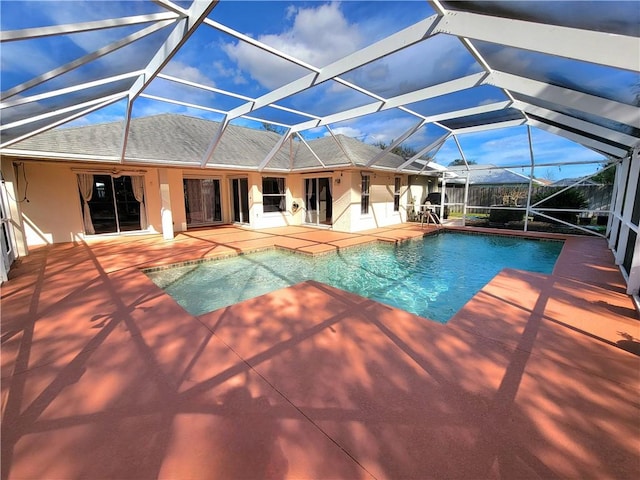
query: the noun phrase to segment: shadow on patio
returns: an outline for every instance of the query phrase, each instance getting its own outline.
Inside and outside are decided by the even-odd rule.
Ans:
[[[637,473],[639,444],[637,392],[639,359],[598,335],[588,335],[571,321],[580,305],[573,300],[575,280],[505,270],[444,326],[316,282],[306,282],[194,318],[183,310],[135,268],[104,269],[116,252],[84,245],[43,248],[23,260],[14,279],[3,286],[2,351],[2,478],[585,478],[631,478]],[[603,305],[593,315],[609,312],[606,321],[632,322]]]

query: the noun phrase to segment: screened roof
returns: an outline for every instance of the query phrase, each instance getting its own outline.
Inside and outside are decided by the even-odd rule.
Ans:
[[[340,2],[148,1],[1,1],[1,114],[0,147],[5,154],[50,156],[77,153],[78,159],[127,163],[145,162],[214,168],[222,166],[291,170],[354,165],[424,173],[429,161],[445,165],[454,160],[501,165],[600,164],[625,157],[640,141],[640,9],[637,2],[443,1]],[[172,128],[167,113],[180,120],[172,133],[173,151],[157,144],[168,138],[162,131],[150,132],[148,128]],[[80,148],[90,138],[90,151]]]

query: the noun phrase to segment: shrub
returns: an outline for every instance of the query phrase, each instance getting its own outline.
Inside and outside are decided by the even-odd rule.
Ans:
[[[544,202],[535,208],[555,218],[571,223],[576,223],[577,217],[577,212],[546,212],[545,208],[583,209],[588,206],[588,202],[581,191],[576,188],[571,188]],[[541,191],[534,196],[532,200],[532,205],[552,195],[560,190],[560,188],[550,188]],[[541,220],[546,221],[542,217]]]
[[[492,223],[505,224],[512,221],[520,221],[523,219],[524,213],[522,210],[507,210],[491,208],[489,216],[489,222]]]

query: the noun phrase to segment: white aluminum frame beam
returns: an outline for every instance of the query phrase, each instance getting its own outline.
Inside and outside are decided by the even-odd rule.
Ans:
[[[220,142],[223,135],[229,123],[229,119],[227,115],[225,115],[216,134],[212,139],[208,146],[206,151],[201,160],[200,165],[203,169],[212,158],[216,148]]]
[[[298,132],[294,132],[294,135],[298,137],[300,140],[306,147],[323,168],[327,168],[326,164],[325,164],[313,150],[308,143]],[[291,169],[293,170],[293,165]]]
[[[127,120],[126,118],[124,134],[127,138],[130,126],[130,114],[133,104],[137,98],[166,65],[198,27],[217,4],[219,0],[213,0],[209,1],[194,1],[189,9],[185,12],[185,16],[179,20],[171,32],[130,89],[128,93],[129,102]],[[202,167],[210,159],[213,152],[208,149],[201,163]],[[126,147],[126,138],[123,142],[121,161],[123,164]],[[167,6],[165,2],[162,2],[164,6]]]
[[[105,97],[94,99],[79,104],[75,104],[56,110],[50,111],[37,115],[32,116],[10,123],[5,123],[0,125],[0,131],[6,130],[31,123],[37,122],[49,118],[78,110],[86,107],[90,107],[105,101],[109,102],[118,100],[126,97],[126,92],[122,92],[116,93]]]
[[[586,121],[557,112],[533,105],[522,101],[516,100],[513,106],[526,113],[558,123],[603,139],[607,139],[631,148],[640,145],[640,138],[634,137],[630,135],[620,132]]]
[[[312,71],[313,72],[318,73],[320,69],[312,65],[302,61],[270,46],[241,33],[215,21],[205,17],[203,23],[232,37],[236,38],[244,43],[251,45],[285,60],[289,61],[299,66]]]
[[[223,95],[232,97],[240,99],[246,101],[253,101],[253,98],[217,88],[191,81],[183,79],[170,75],[162,73],[158,73],[157,78],[189,86],[214,93],[218,93]]]
[[[480,84],[486,75],[483,73],[477,73],[450,81],[445,82],[413,92],[384,100],[361,106],[333,114],[325,116],[314,126],[321,126],[348,120],[369,114],[400,107],[408,103],[413,103],[471,88]],[[433,122],[436,117],[440,119],[440,115],[433,116],[434,119],[413,112],[408,113],[428,121]]]
[[[314,72],[259,97],[254,101],[235,108],[229,112],[230,118],[236,118],[250,112],[252,110],[271,104],[347,72],[385,56],[419,42],[431,34],[434,27],[440,19],[436,14],[418,22],[370,46],[357,51],[331,64],[324,67],[318,72]]]
[[[562,26],[546,24],[459,11],[446,11],[442,20],[436,28],[436,32],[459,36],[552,55],[633,71],[640,71],[640,39],[628,36]]]
[[[292,132],[289,128],[280,138],[266,157],[261,162],[258,167],[258,171],[261,172],[265,169],[268,164],[275,156],[282,146],[290,137]]]
[[[138,96],[158,74],[177,52],[217,4],[218,0],[210,1],[194,1],[187,12],[187,16],[180,19],[167,38],[150,61],[130,91],[130,95],[133,102]]]
[[[451,134],[450,132],[446,132],[445,134],[440,137],[430,144],[426,146],[402,164],[395,171],[400,172],[408,166],[415,162],[417,160],[423,155],[427,153],[436,147],[441,145],[448,139]],[[426,163],[428,164],[430,160],[427,160]]]
[[[167,20],[173,21],[180,17],[177,13],[170,12],[159,13],[133,16],[70,24],[30,28],[0,32],[0,42],[6,42],[31,39],[57,35],[61,35],[93,31],[125,26],[162,21]]]
[[[536,119],[530,118],[527,123],[540,129],[568,139],[580,144],[588,148],[597,150],[618,158],[623,158],[628,155],[628,151],[594,139],[560,128],[554,125],[547,124]]]
[[[366,167],[370,167],[382,159],[396,147],[412,135],[418,130],[425,125],[425,120],[420,120],[419,122],[409,129],[402,134],[399,138],[395,140],[384,150],[375,156],[366,163]]]
[[[16,97],[1,103],[0,104],[0,110],[16,106],[34,102],[83,90],[131,78],[138,76],[142,71],[134,71],[118,75],[76,85],[35,95],[28,97]]]
[[[484,83],[508,90],[521,93],[530,97],[537,98],[548,102],[588,113],[621,123],[637,127],[640,123],[640,108],[600,97],[584,93],[515,75],[499,71],[494,71],[485,79]]]
[[[143,93],[140,93],[139,97],[172,104],[179,105],[191,108],[198,109],[215,113],[218,113],[222,115],[226,115],[226,111],[205,106],[198,104],[191,103],[177,100],[165,97]]]
[[[342,144],[336,136],[332,130],[329,125],[325,125],[325,127],[339,147],[342,151],[346,158],[348,159],[352,166],[356,166],[356,164]]]
[[[13,87],[2,93],[0,100],[5,100],[24,91],[77,68],[126,46],[159,30],[160,30],[174,22],[174,20],[164,20],[144,28],[125,37],[90,53],[40,75],[19,85]]]
[[[107,97],[106,99],[102,98],[100,103],[90,105],[89,107],[73,114],[60,120],[55,121],[43,127],[37,129],[19,137],[13,139],[4,143],[0,144],[0,149],[4,149],[6,147],[26,139],[54,128],[58,126],[86,115],[121,100],[127,96],[123,95],[120,99],[114,96],[116,98]],[[69,153],[64,155],[69,156]]]
[[[523,118],[522,119],[518,119],[498,122],[494,123],[489,123],[475,126],[456,129],[452,129],[452,132],[457,135],[469,133],[474,133],[492,130],[497,129],[506,128],[523,125],[527,123],[527,119]]]

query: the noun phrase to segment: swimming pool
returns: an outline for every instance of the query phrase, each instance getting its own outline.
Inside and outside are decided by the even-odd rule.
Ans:
[[[273,250],[196,264],[145,272],[155,284],[162,288],[191,314],[198,315],[307,280],[316,280],[428,318],[444,323],[503,268],[512,268],[550,274],[562,247],[562,242],[533,240],[500,236],[444,233],[397,245],[376,243],[315,257]]]

